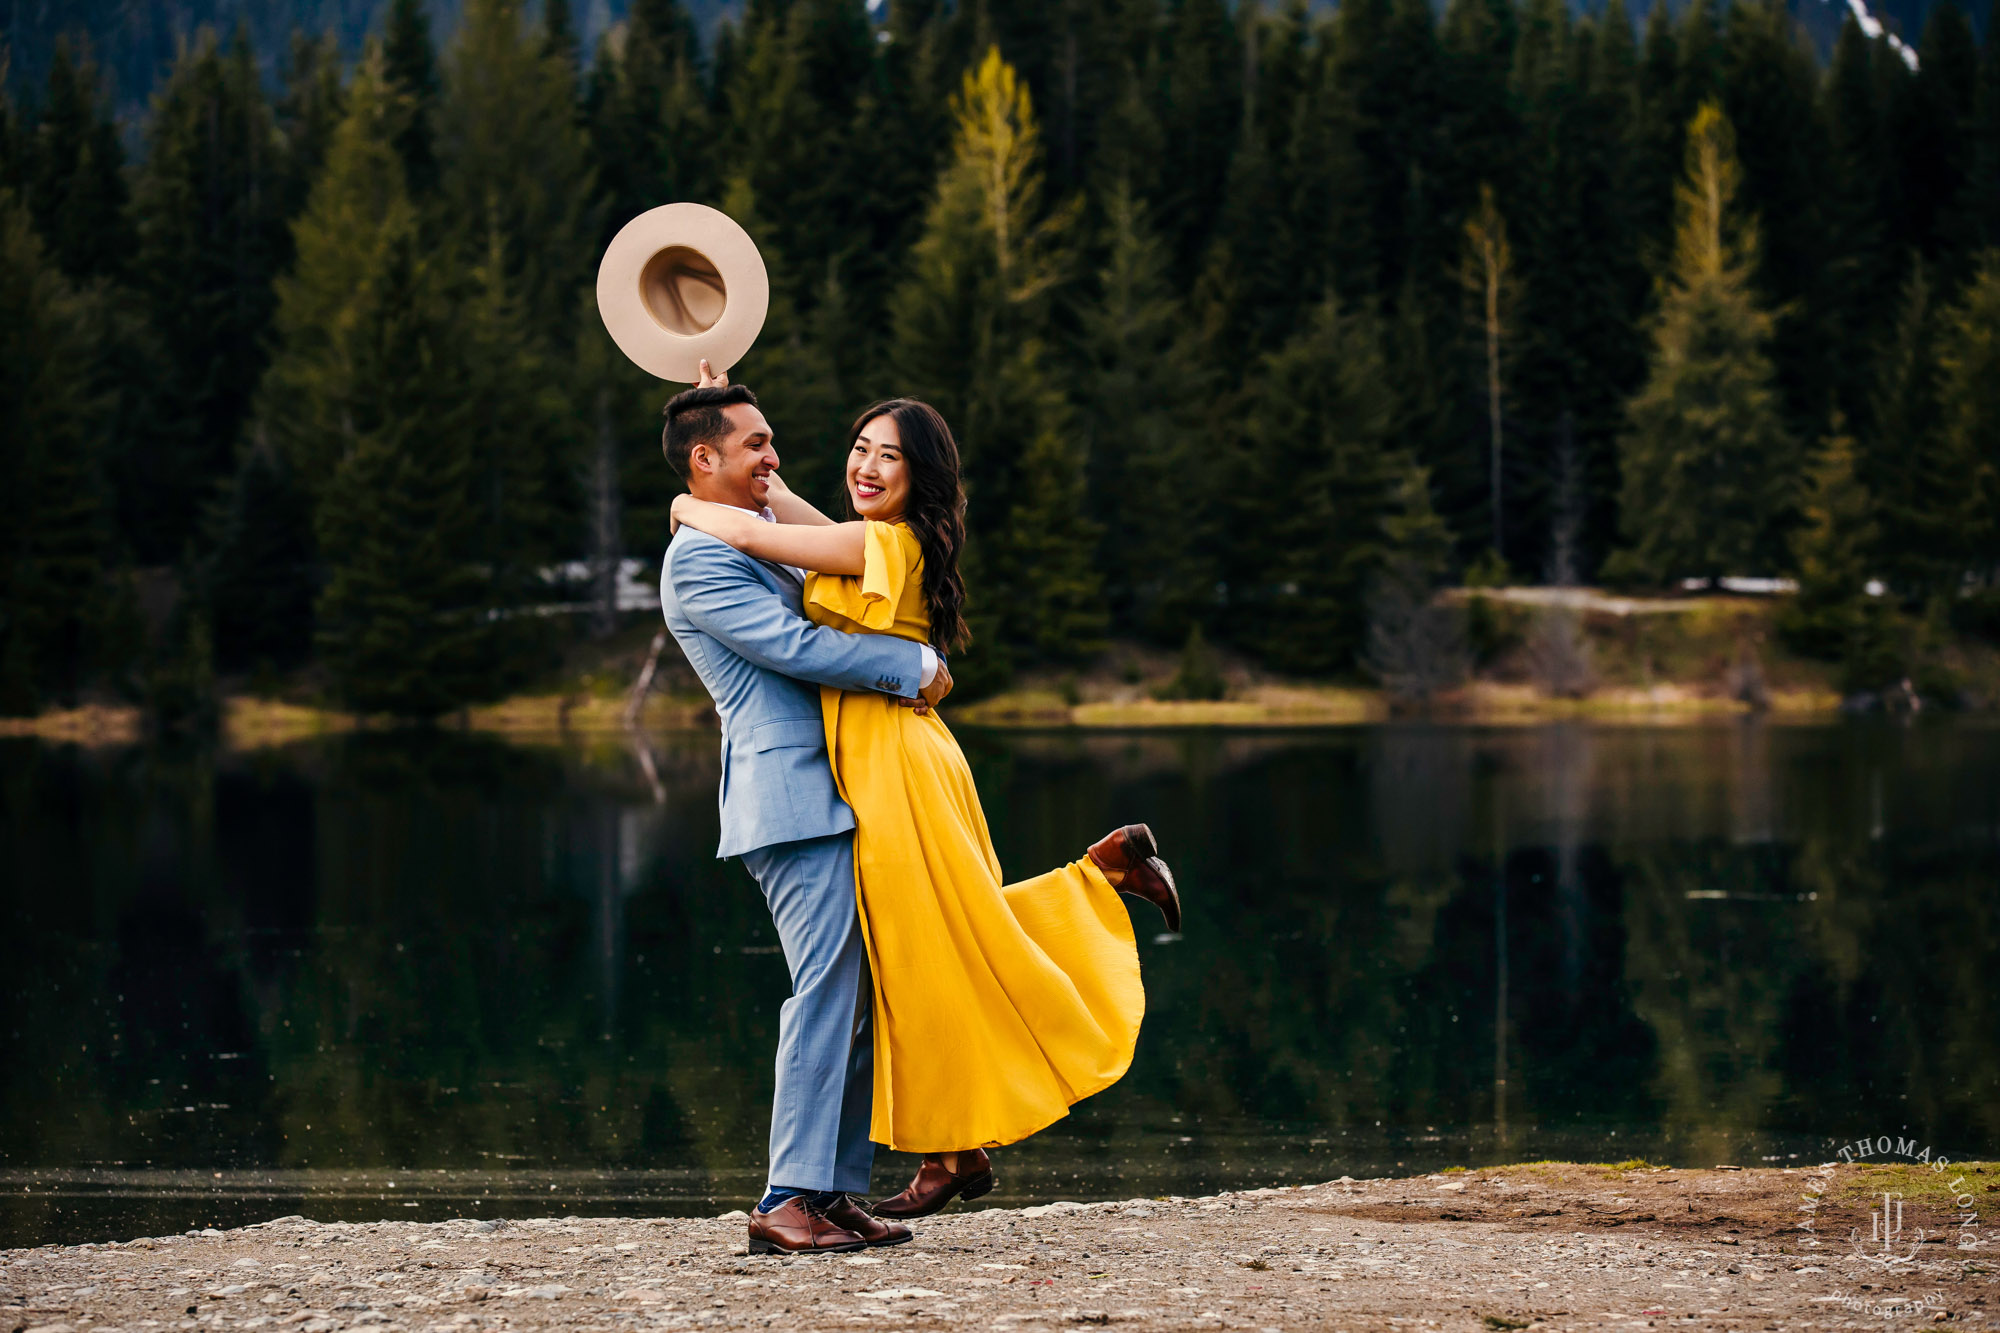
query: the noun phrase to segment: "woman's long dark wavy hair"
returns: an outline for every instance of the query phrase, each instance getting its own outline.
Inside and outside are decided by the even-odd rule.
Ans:
[[[955,651],[969,641],[970,633],[964,617],[965,588],[958,564],[966,539],[965,521],[966,501],[961,482],[959,450],[948,424],[934,408],[915,399],[897,398],[873,403],[859,415],[849,433],[849,455],[863,428],[882,416],[892,417],[899,431],[902,457],[911,478],[903,519],[918,539],[923,558],[922,582],[930,623],[930,643],[941,652]],[[850,493],[847,498],[849,519],[856,518]]]

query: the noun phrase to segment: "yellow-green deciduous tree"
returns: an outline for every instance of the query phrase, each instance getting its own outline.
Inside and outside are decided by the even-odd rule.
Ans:
[[[968,611],[976,642],[966,660],[979,682],[1004,676],[1008,658],[1019,652],[1076,659],[1098,648],[1105,625],[1100,576],[1093,558],[1095,531],[1084,511],[1085,457],[1049,345],[1052,297],[1067,273],[1073,207],[1049,208],[1044,202],[1041,140],[1027,87],[994,47],[965,77],[953,105],[954,144],[912,255],[909,276],[893,297],[894,362],[910,391],[931,401],[951,424],[960,444],[969,496]]]
[[[1751,289],[1757,241],[1755,224],[1735,207],[1741,179],[1732,129],[1719,107],[1706,103],[1689,124],[1683,180],[1676,186],[1676,229],[1671,269],[1661,283],[1648,379],[1628,407],[1629,426],[1621,441],[1621,524],[1628,546],[1615,557],[1611,573],[1652,580],[1748,573],[1782,568],[1784,527],[1795,509],[1800,451],[1784,425],[1767,350],[1775,322]]]

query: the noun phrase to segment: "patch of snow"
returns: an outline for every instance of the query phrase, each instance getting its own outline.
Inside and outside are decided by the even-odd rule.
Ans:
[[[1890,47],[1900,56],[1911,71],[1916,71],[1919,66],[1918,56],[1914,50],[1898,36],[1888,31],[1869,9],[1866,0],[1845,0],[1865,35],[1873,39],[1885,39]]]

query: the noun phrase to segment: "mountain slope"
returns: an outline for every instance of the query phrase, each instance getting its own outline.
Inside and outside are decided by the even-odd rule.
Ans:
[[[45,77],[54,40],[61,34],[84,35],[108,75],[121,116],[132,119],[143,113],[147,98],[181,46],[206,25],[227,35],[242,28],[268,77],[275,79],[283,68],[292,33],[334,31],[345,53],[357,53],[365,36],[378,31],[387,8],[385,0],[58,0],[54,3],[14,3],[9,9],[5,40],[9,56],[8,85],[15,99],[33,103]],[[1914,46],[1932,9],[1941,4],[1960,4],[1982,37],[1989,15],[1984,5],[1956,0],[1789,0],[1796,17],[1823,59],[1829,54],[1851,4],[1861,6],[1891,34]],[[582,0],[573,7],[586,54],[626,13],[630,0]],[[743,0],[684,0],[704,33],[741,9]],[[442,46],[457,23],[461,0],[429,0],[434,32]],[[1600,9],[1602,0],[1569,0],[1574,11]],[[1630,6],[1635,23],[1643,23],[1648,7],[1641,2]],[[1664,0],[1677,15],[1687,0]]]

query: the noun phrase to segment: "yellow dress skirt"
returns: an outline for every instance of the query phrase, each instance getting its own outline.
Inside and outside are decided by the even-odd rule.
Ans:
[[[1088,857],[1029,880],[1005,885],[968,763],[951,732],[937,715],[919,716],[886,695],[822,688],[823,712],[834,776],[857,821],[855,852],[858,906],[872,972],[874,1084],[871,1139],[896,1149],[927,1153],[996,1146],[1022,1140],[1067,1114],[1069,1106],[1117,1081],[1130,1065],[1145,1007],[1134,931],[1119,894]],[[923,641],[929,636],[918,540],[905,525],[868,522],[863,575],[808,575],[805,610],[814,623]]]

